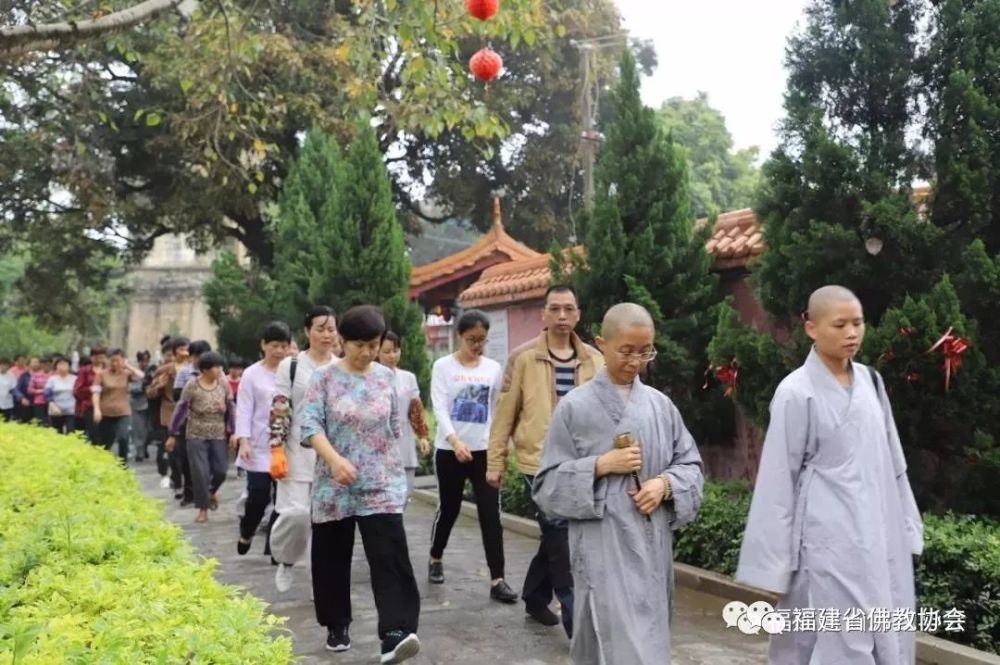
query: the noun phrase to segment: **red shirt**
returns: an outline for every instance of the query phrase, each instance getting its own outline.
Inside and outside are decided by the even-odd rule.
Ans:
[[[87,365],[79,369],[73,391],[73,394],[76,400],[75,415],[82,418],[93,405],[92,401],[93,395],[91,390],[95,378],[93,365]]]
[[[240,382],[240,379],[227,379],[231,390],[231,394],[235,402],[235,400],[237,395]]]

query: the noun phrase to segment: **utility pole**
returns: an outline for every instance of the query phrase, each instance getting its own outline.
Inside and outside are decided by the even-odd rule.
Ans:
[[[588,212],[592,211],[594,204],[594,169],[600,144],[603,138],[595,127],[595,119],[600,99],[600,81],[596,71],[596,57],[599,50],[611,48],[623,48],[625,37],[624,31],[597,37],[579,40],[572,40],[571,43],[580,53],[581,109],[582,109],[580,155],[583,178],[583,209]],[[570,210],[573,238],[576,242],[576,226],[571,205]]]

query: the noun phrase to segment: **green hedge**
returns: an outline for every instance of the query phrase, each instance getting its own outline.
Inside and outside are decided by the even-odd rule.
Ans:
[[[197,560],[177,527],[163,519],[160,503],[142,496],[133,475],[120,467],[113,456],[74,437],[67,438],[35,427],[0,424],[0,585],[0,661],[5,663],[59,665],[66,663],[142,663],[285,664],[292,659],[291,643],[281,627],[283,620],[266,613],[264,603],[236,588],[219,585],[211,575],[216,562]]]
[[[987,518],[950,515],[940,516],[925,514],[925,548],[916,572],[918,605],[943,612],[954,607],[966,613],[965,633],[939,632],[938,636],[986,651],[1000,654],[1000,524]],[[679,534],[675,546],[675,559],[694,566],[728,575],[735,573],[751,496],[750,488],[744,483],[707,481],[704,500],[697,519]],[[504,490],[503,502],[504,510],[524,517],[533,518],[527,493],[521,482],[511,482],[516,473],[512,465]]]

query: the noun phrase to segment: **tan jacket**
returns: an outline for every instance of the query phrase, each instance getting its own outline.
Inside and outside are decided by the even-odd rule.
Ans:
[[[557,402],[553,362],[550,358],[545,331],[539,337],[520,346],[512,352],[506,364],[500,396],[491,427],[488,454],[488,471],[506,471],[508,443],[512,436],[519,471],[529,475],[537,473],[551,417]],[[591,380],[603,364],[603,357],[597,349],[584,343],[574,332],[571,342],[576,351],[576,387]]]

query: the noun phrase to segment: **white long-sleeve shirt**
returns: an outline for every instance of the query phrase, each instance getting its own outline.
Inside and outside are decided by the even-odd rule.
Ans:
[[[291,423],[285,448],[288,461],[288,478],[297,482],[312,483],[317,453],[312,447],[301,446],[302,438],[301,434],[302,412],[306,390],[308,389],[312,375],[318,369],[324,367],[329,363],[317,365],[306,350],[297,355],[296,373],[293,386],[290,377],[292,358],[287,358],[281,362],[277,371],[275,396],[280,395],[290,399],[292,403]],[[340,361],[333,355],[332,362]]]
[[[433,409],[437,423],[435,447],[444,450],[453,450],[446,437],[454,433],[472,451],[482,451],[488,448],[489,432],[500,390],[502,377],[502,368],[496,361],[486,357],[480,357],[477,367],[465,367],[452,354],[437,360],[433,365],[431,388]]]
[[[249,439],[252,455],[251,461],[246,463],[238,457],[236,465],[249,471],[270,472],[270,438],[269,419],[272,402],[276,387],[276,372],[265,367],[262,362],[258,361],[245,370],[240,383],[237,402],[235,435],[239,438]]]

